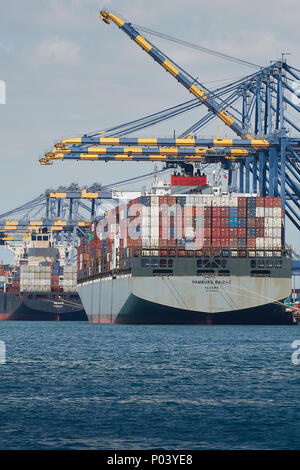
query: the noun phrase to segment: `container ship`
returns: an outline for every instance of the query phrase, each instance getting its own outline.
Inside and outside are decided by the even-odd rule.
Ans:
[[[291,294],[292,252],[284,246],[284,216],[281,197],[261,197],[256,194],[232,194],[213,184],[207,184],[207,176],[197,170],[198,174],[185,174],[173,173],[170,184],[156,180],[149,192],[128,201],[123,201],[96,223],[92,223],[88,240],[82,240],[78,248],[78,291],[90,323],[151,324],[249,324],[293,324],[293,317],[284,304],[284,299]]]
[[[13,265],[0,265],[0,320],[61,321],[87,321],[87,317],[76,289],[77,281],[76,265],[68,265],[66,258],[67,248],[56,244],[49,233],[32,233],[29,240],[21,244],[8,247],[15,254],[15,261]]]

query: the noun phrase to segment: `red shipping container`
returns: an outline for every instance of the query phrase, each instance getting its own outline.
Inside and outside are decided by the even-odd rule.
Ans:
[[[166,196],[159,196],[159,205],[166,204],[168,203],[168,197]]]
[[[256,218],[254,217],[250,217],[252,218],[248,218],[247,221],[247,227],[256,227]]]
[[[200,217],[204,216],[204,207],[200,206],[195,206],[195,216]]]
[[[265,199],[264,197],[264,201],[265,207],[272,207],[271,199],[270,197],[266,197]]]
[[[281,197],[275,197],[274,200],[274,206],[272,207],[281,207],[282,203],[282,201]]]
[[[221,217],[227,217],[229,218],[230,211],[229,207],[221,207]]]
[[[238,216],[239,218],[243,218],[247,217],[247,211],[246,207],[238,207]]]
[[[212,230],[211,227],[204,227],[203,232],[204,237],[211,237]]]
[[[229,247],[229,238],[221,238],[221,247]]]
[[[255,224],[256,228],[262,228],[264,227],[264,223],[265,223],[264,217],[256,217],[255,220]]]
[[[212,226],[212,236],[213,240],[215,238],[220,238],[221,236],[221,229],[218,227]]]
[[[265,207],[281,207],[281,198],[279,197],[266,197],[265,200]]]
[[[262,228],[256,228],[256,237],[260,238],[264,238],[264,227],[260,227]]]
[[[211,207],[204,207],[204,216],[211,216],[212,212]]]
[[[238,230],[238,228],[236,227],[229,227],[229,237],[232,238],[237,238]]]
[[[215,217],[220,217],[221,215],[221,207],[212,207],[212,215],[213,219]]]
[[[238,239],[236,238],[230,238],[229,241],[229,246],[232,248],[237,248],[238,243]]]
[[[238,239],[239,238],[243,238],[247,236],[247,231],[246,227],[238,227],[237,232]]]
[[[205,216],[204,215],[203,223],[204,227],[211,227],[212,223],[212,220],[209,216],[209,218]]]
[[[221,218],[219,217],[213,217],[212,220],[212,227],[220,227],[221,225]]]
[[[176,196],[169,196],[167,197],[168,201],[168,204],[169,206],[176,205]]]
[[[209,237],[204,237],[203,242],[203,246],[206,247],[210,247],[211,245],[211,238]]]
[[[264,207],[265,203],[265,198],[263,197],[256,197],[256,207]]]
[[[229,217],[221,217],[221,227],[229,227]]]
[[[256,246],[256,239],[254,238],[248,238],[247,241],[247,247],[250,248],[255,248]]]
[[[227,228],[221,227],[220,231],[221,235],[221,238],[229,238],[229,227]]]
[[[238,205],[239,209],[241,207],[246,208],[247,204],[247,198],[245,197],[238,197]]]
[[[220,247],[221,245],[221,239],[219,238],[212,238],[212,244],[211,242],[212,247]]]

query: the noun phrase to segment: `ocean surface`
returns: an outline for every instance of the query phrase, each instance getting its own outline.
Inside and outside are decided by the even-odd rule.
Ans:
[[[0,365],[0,449],[230,449],[299,449],[300,439],[299,427],[300,411],[300,366],[292,363],[292,342],[300,338],[300,328],[296,326],[159,326],[96,325],[80,323],[0,322],[0,340],[6,343],[6,363]]]

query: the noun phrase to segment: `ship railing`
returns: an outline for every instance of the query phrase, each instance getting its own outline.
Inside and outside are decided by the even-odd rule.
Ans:
[[[93,281],[95,280],[107,278],[114,278],[121,275],[129,275],[131,272],[131,268],[125,267],[127,268],[115,268],[117,269],[102,272],[94,273],[90,275],[87,275],[79,276],[77,280],[77,284],[81,284],[83,282]]]
[[[181,248],[159,248],[155,247],[151,248],[134,248],[132,255],[134,257],[149,257],[172,258],[207,258],[211,257],[234,258],[267,258],[271,257],[280,258],[284,257],[291,258],[292,254],[291,249],[255,249],[235,248],[225,249],[207,248],[192,250]]]

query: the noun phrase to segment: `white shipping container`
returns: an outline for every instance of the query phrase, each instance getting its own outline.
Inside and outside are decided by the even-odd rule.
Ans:
[[[229,207],[230,205],[230,197],[228,196],[223,196],[222,195],[221,200],[220,206],[223,207]]]
[[[280,238],[281,240],[281,228],[276,227],[274,228],[273,226],[272,233],[272,237],[275,238]]]
[[[197,195],[194,196],[195,200],[195,206],[203,206],[204,204],[204,200],[203,196]]]
[[[151,228],[153,227],[157,227],[158,229],[159,225],[159,217],[157,216],[158,217],[153,217],[151,220]]]
[[[191,227],[185,227],[185,236],[188,237],[194,237],[195,233],[194,229]]]
[[[210,207],[212,204],[212,198],[214,197],[210,196],[204,196],[203,198],[204,206],[206,207]]]
[[[160,205],[159,204],[159,196],[155,196],[151,195],[151,209],[153,205],[156,206]]]
[[[256,248],[260,249],[264,248],[264,238],[258,238],[260,237],[256,238]]]
[[[186,198],[186,206],[193,206],[195,204],[195,200],[194,196],[187,195]]]
[[[273,227],[280,228],[281,228],[282,224],[282,220],[281,217],[274,217],[273,220]]]
[[[273,217],[273,208],[271,207],[267,207],[263,208],[265,209],[265,217]]]
[[[142,240],[142,246],[149,247],[151,246],[151,238],[149,237],[143,237]]]
[[[151,228],[147,226],[143,226],[142,229],[142,237],[149,237],[151,233]]]
[[[265,237],[264,241],[266,242],[264,244],[265,248],[272,248],[273,244],[273,238],[269,237]]]
[[[282,243],[281,238],[273,238],[273,248],[280,248],[282,247]]]
[[[151,246],[156,247],[160,246],[159,245],[159,238],[157,237],[152,237],[151,235]]]
[[[127,209],[122,208],[121,210],[120,208],[120,214],[119,212],[120,216],[120,220],[125,219],[123,218],[127,218]]]
[[[150,226],[151,224],[151,218],[149,214],[149,216],[143,215],[142,218],[142,226]]]
[[[211,201],[211,205],[214,207],[220,206],[221,204],[221,198],[218,196],[212,196]]]
[[[159,236],[159,227],[153,227],[152,225],[151,230],[151,239],[152,237],[154,238],[158,238]]]
[[[149,206],[144,206],[143,204],[142,209],[142,215],[143,219],[145,217],[150,217],[151,211],[151,207]]]
[[[267,227],[273,227],[273,218],[271,217],[265,217],[265,219],[264,226]]]
[[[281,207],[274,207],[273,210],[274,208],[273,213],[274,217],[278,217],[281,218]]]
[[[151,217],[154,215],[158,215],[159,213],[159,205],[153,205],[155,204],[151,205],[150,213]]]
[[[265,208],[263,207],[256,207],[256,217],[264,217],[265,213]]]
[[[236,196],[230,196],[229,199],[229,206],[232,207],[238,207],[238,197]]]

